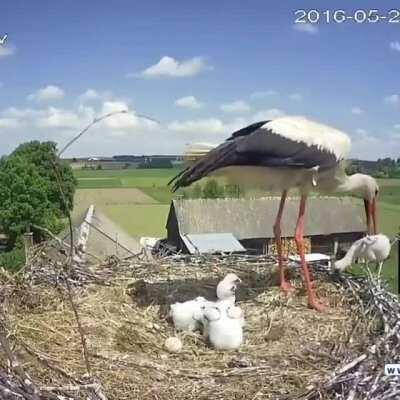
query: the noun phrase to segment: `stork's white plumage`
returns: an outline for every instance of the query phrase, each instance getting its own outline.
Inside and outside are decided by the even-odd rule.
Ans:
[[[244,318],[242,310],[238,307],[234,306],[229,307],[226,309],[222,309],[217,306],[215,307],[210,307],[205,309],[204,313],[204,317],[207,322],[207,329],[209,341],[216,349],[223,350],[234,350],[240,347],[243,341],[243,334]]]
[[[376,234],[376,199],[379,189],[374,178],[363,174],[346,175],[344,171],[344,159],[349,155],[351,144],[350,139],[344,132],[300,116],[288,116],[269,121],[261,121],[234,132],[226,141],[208,152],[197,151],[197,155],[202,155],[195,163],[184,170],[173,179],[173,190],[189,185],[206,176],[217,174],[227,175],[234,182],[243,185],[256,185],[268,189],[279,190],[282,194],[278,213],[274,226],[275,239],[277,244],[280,275],[280,286],[286,293],[292,288],[285,278],[282,252],[280,224],[288,190],[297,187],[301,194],[299,214],[296,226],[295,236],[308,295],[308,305],[318,310],[324,309],[317,301],[312,287],[308,268],[305,261],[303,237],[306,200],[310,191],[315,190],[325,193],[338,192],[349,192],[364,198],[367,220],[368,234]]]
[[[200,311],[202,307],[207,301],[204,297],[199,296],[193,300],[171,304],[170,309],[170,315],[172,318],[174,325],[177,330],[192,332],[199,328],[199,322],[194,316]]]
[[[391,246],[389,238],[382,234],[378,234],[364,237],[354,242],[343,258],[335,262],[334,267],[338,270],[343,271],[358,259],[363,259],[367,264],[370,262],[375,262],[379,266],[378,275],[379,277],[384,261],[389,257]]]

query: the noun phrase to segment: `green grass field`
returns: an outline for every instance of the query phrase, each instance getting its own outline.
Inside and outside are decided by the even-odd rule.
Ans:
[[[75,170],[74,174],[78,181],[78,190],[75,201],[82,202],[83,198],[87,204],[94,202],[109,217],[128,233],[137,238],[144,236],[158,236],[162,237],[166,236],[165,225],[170,203],[173,197],[170,189],[167,185],[168,181],[178,173],[179,169],[129,169],[125,170]],[[147,202],[133,192],[127,201],[127,195],[122,197],[120,191],[124,189],[133,189],[138,190],[148,196],[153,201]],[[115,189],[113,202],[109,197],[105,198],[103,189],[111,189]],[[76,209],[80,211],[81,207],[77,204]],[[133,201],[136,195],[137,202]]]
[[[136,188],[141,190],[146,194],[151,197],[157,202],[164,204],[169,204],[173,197],[170,189],[167,185],[168,181],[177,174],[181,170],[174,168],[169,169],[137,169],[115,170],[74,170],[75,177],[78,179],[78,189],[110,188]]]
[[[181,170],[174,168],[170,169],[136,169],[114,170],[74,170],[75,177],[78,179],[78,187],[85,187],[89,183],[95,185],[97,184],[99,188],[103,187],[103,179],[108,187],[108,181],[112,181],[116,183],[117,187],[153,187],[166,186],[169,180]]]
[[[75,175],[78,180],[78,186],[81,198],[83,193],[88,193],[87,190],[92,190],[91,195],[96,200],[96,189],[108,189],[135,188],[155,201],[153,205],[144,199],[139,199],[138,194],[134,194],[127,200],[125,195],[123,200],[119,191],[115,191],[115,198],[111,203],[109,199],[102,201],[100,199],[104,199],[104,192],[98,193],[99,201],[104,212],[127,232],[135,237],[146,236],[165,236],[165,225],[169,208],[169,204],[173,196],[167,183],[170,179],[178,173],[179,169],[129,169],[125,170],[74,170]],[[380,179],[379,183],[380,187],[379,212],[379,225],[381,232],[393,238],[400,230],[400,179]],[[390,260],[386,262],[383,273],[390,284],[396,291],[397,277],[397,248],[394,246]],[[358,273],[363,272],[356,266],[353,272]],[[136,195],[138,202],[134,201]]]
[[[108,217],[123,228],[126,232],[135,237],[145,236],[160,237],[165,237],[166,233],[165,229],[165,225],[169,209],[169,206],[165,204],[153,204],[149,205],[126,205],[104,206],[103,210]]]

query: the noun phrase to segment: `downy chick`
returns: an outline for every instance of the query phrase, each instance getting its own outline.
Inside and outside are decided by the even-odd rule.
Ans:
[[[225,276],[225,278],[218,283],[216,290],[217,298],[222,301],[226,301],[230,305],[235,305],[237,287],[242,281],[235,273],[230,273]]]
[[[170,315],[172,318],[174,325],[177,330],[187,331],[192,332],[200,328],[200,322],[193,317],[198,313],[201,312],[201,307],[205,304],[206,300],[204,297],[198,297],[193,300],[191,300],[184,302],[178,302],[171,305]]]
[[[243,332],[244,318],[242,310],[238,307],[234,306],[229,306],[226,310],[222,310],[218,307],[209,307],[204,310],[204,317],[207,322],[207,327],[209,340],[213,347],[219,350],[234,350],[240,347],[243,342]]]

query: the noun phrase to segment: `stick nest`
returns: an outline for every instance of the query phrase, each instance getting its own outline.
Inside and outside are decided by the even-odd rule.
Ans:
[[[69,398],[74,399],[226,399],[342,399],[349,398],[378,399],[397,398],[386,396],[399,389],[383,373],[383,362],[395,363],[398,358],[400,324],[395,314],[400,315],[398,299],[382,288],[371,278],[359,278],[335,275],[318,266],[313,268],[317,295],[329,307],[326,314],[307,309],[305,295],[297,268],[290,269],[290,279],[297,289],[288,298],[278,291],[275,261],[271,258],[250,256],[230,257],[172,257],[150,262],[133,258],[126,260],[111,259],[90,269],[77,266],[69,276],[60,269],[61,261],[41,263],[42,256],[17,279],[3,278],[1,289],[3,305],[3,327],[15,358],[36,389],[36,397],[29,397],[22,383],[19,393],[27,399]],[[237,297],[238,303],[245,313],[245,343],[236,352],[222,352],[212,349],[200,334],[176,333],[167,316],[170,303],[200,296],[215,300],[215,285],[227,272],[235,272],[244,281]],[[3,354],[0,375],[0,395],[3,380],[21,382],[18,371],[10,366],[10,358]],[[178,336],[183,342],[182,352],[170,354],[164,346],[165,338]],[[74,311],[69,304],[65,279],[70,283],[83,332],[78,331]],[[90,376],[82,356],[81,333],[86,337],[90,366]]]

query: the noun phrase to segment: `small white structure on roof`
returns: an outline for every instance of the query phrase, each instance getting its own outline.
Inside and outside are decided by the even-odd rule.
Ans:
[[[230,253],[245,252],[246,250],[236,238],[232,233],[206,233],[202,234],[182,234],[181,238],[184,243],[190,254],[201,254],[206,253],[210,254],[219,253]]]
[[[330,268],[331,266],[331,257],[325,254],[319,253],[307,253],[309,254],[305,254],[305,259],[306,263],[310,264],[311,263],[320,263],[326,265]],[[289,255],[288,259],[298,265],[299,267],[301,263],[300,256],[298,255]]]

